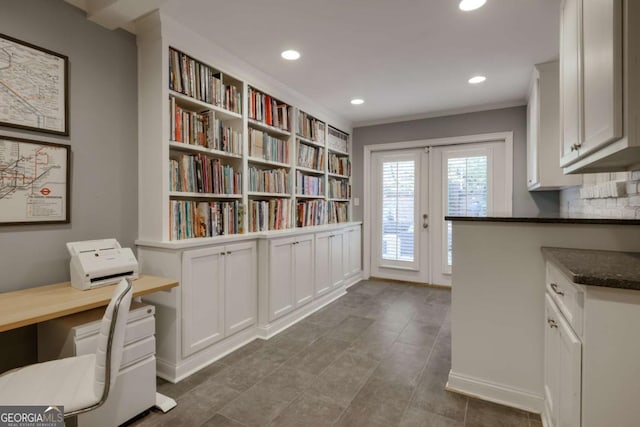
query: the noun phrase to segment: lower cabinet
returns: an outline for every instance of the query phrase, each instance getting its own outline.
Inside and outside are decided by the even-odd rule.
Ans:
[[[272,239],[269,244],[269,279],[268,283],[269,289],[269,321],[274,320],[311,301],[314,295],[314,276],[313,272],[314,246],[313,234],[300,236]]]
[[[344,280],[344,267],[346,264],[343,253],[345,253],[343,245],[344,234],[341,230],[327,232],[317,233],[315,238],[316,250],[316,283],[315,292],[316,296],[322,295],[336,288],[342,284]]]
[[[182,356],[186,357],[221,340],[226,337],[254,324],[256,320],[257,308],[256,304],[257,292],[256,242],[243,242],[235,244],[185,251],[182,258],[181,298],[182,304]]]
[[[344,274],[345,278],[353,276],[361,271],[361,246],[362,242],[361,237],[361,230],[360,226],[357,226],[346,229],[344,233],[344,246],[345,250],[344,257],[345,263]]]
[[[545,304],[547,326],[545,330],[545,368],[544,372],[545,382],[544,390],[545,394],[545,407],[548,421],[551,426],[581,426],[581,380],[582,358],[582,343],[550,297],[547,294]]]
[[[640,393],[640,370],[637,365],[640,358],[640,332],[637,327],[640,322],[640,290],[622,289],[576,284],[551,262],[547,262],[547,277],[545,302],[544,396],[545,400],[543,418],[547,427],[596,427],[609,426],[632,427],[640,425],[640,405],[636,402]]]

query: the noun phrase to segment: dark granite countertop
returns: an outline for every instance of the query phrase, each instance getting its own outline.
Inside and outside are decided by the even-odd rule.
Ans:
[[[547,223],[570,224],[599,224],[622,225],[640,225],[640,219],[626,219],[586,216],[557,214],[537,214],[539,215],[521,216],[498,216],[482,217],[460,216],[445,216],[445,220],[456,221],[491,222],[504,222],[527,223]]]
[[[640,290],[640,252],[625,252],[563,248],[543,247],[542,252],[546,259],[552,262],[557,266],[575,283],[594,286]]]

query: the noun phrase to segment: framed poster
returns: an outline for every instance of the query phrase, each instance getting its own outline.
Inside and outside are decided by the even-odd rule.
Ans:
[[[13,38],[0,33],[0,125],[61,135],[69,135],[68,110],[68,57],[30,44]]]
[[[0,225],[5,225],[45,223],[70,223],[70,147],[66,145],[39,141],[16,138],[0,135]]]

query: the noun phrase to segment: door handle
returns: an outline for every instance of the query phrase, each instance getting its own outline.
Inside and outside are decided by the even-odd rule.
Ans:
[[[422,225],[424,229],[427,229],[428,227],[428,216],[427,214],[423,214],[423,225]]]

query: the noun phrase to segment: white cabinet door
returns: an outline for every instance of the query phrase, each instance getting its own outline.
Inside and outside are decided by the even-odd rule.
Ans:
[[[256,242],[243,242],[226,246],[225,265],[225,331],[228,336],[255,324],[257,316],[257,267]]]
[[[538,150],[538,131],[540,112],[539,93],[540,81],[540,77],[536,69],[533,76],[529,93],[529,97],[527,107],[527,183],[529,188],[536,186],[539,182],[539,176],[538,171],[539,167]]]
[[[580,52],[579,48],[580,16],[580,0],[564,0],[561,13],[560,73],[560,92],[562,155],[561,164],[564,166],[577,160],[578,154],[576,147],[581,143],[580,120],[580,99],[579,95],[581,83],[580,74]]]
[[[341,285],[344,278],[344,274],[343,272],[344,268],[343,245],[343,231],[337,231],[330,235],[330,255],[331,263],[330,267],[331,287],[335,288]]]
[[[331,264],[330,249],[331,232],[319,233],[315,235],[315,295],[318,296],[325,294],[331,289],[331,275],[330,270]]]
[[[582,343],[571,328],[549,296],[547,294],[545,306],[547,326],[545,330],[545,372],[544,376],[545,408],[545,416],[552,427],[579,427],[581,423],[581,387],[582,365]]]
[[[553,302],[549,296],[545,294],[545,307],[544,362],[544,404],[545,404],[543,417],[545,417],[548,427],[553,427],[557,425],[558,379],[559,380],[557,358],[558,360],[559,338],[558,328],[556,316],[553,310]]]
[[[622,0],[582,0],[582,56],[584,135],[582,144],[579,151],[581,156],[599,148],[622,137],[622,17],[621,12]]]
[[[349,242],[349,252],[348,265],[349,275],[351,276],[360,272],[361,270],[361,229],[359,226],[353,228],[349,230],[348,236]]]
[[[351,249],[350,248],[351,241],[350,236],[352,229],[345,229],[342,233],[342,247],[343,267],[342,271],[343,275],[343,280],[348,278],[351,274],[350,267],[350,263],[349,262]]]
[[[210,345],[224,338],[224,262],[223,257],[224,247],[214,247],[203,249],[184,252],[182,262],[183,269],[180,290],[182,302],[181,306],[182,312],[182,356],[185,357]]]
[[[282,239],[275,239],[270,242],[269,257],[269,320],[271,321],[293,310],[295,306],[295,295],[293,275],[293,249],[295,238],[286,238]]]
[[[293,249],[294,255],[294,272],[295,294],[296,306],[301,306],[313,300],[314,292],[314,271],[313,267],[314,253],[314,235],[300,236],[296,241]]]
[[[556,425],[559,427],[576,427],[580,426],[581,420],[581,379],[582,371],[581,367],[582,355],[582,344],[570,326],[559,313],[558,316],[558,328],[559,333],[557,362],[558,366],[558,393],[557,406],[558,421]]]

